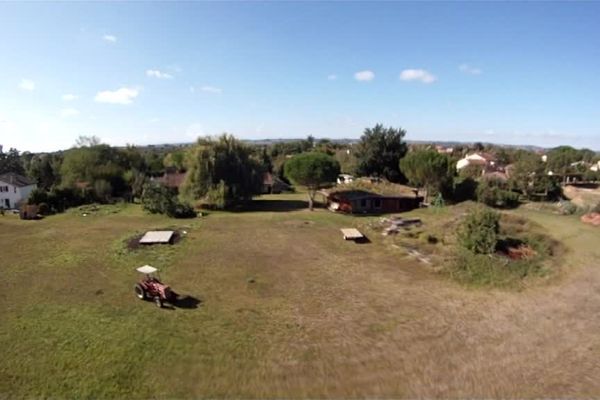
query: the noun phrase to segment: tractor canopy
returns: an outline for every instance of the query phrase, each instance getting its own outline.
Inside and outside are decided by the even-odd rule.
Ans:
[[[145,265],[141,267],[138,267],[136,270],[141,273],[149,275],[150,274],[156,273],[158,270],[158,269],[149,265]]]

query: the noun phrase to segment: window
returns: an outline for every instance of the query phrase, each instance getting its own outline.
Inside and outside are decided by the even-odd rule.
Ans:
[[[374,199],[373,202],[374,208],[377,209],[381,209],[382,205],[382,203],[381,199]]]
[[[361,199],[360,204],[361,208],[365,208],[367,207],[367,203],[366,199]]]

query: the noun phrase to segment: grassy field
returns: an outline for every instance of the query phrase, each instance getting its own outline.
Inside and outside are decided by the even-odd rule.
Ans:
[[[435,273],[435,265],[428,267],[370,228],[379,218],[339,216],[324,210],[306,211],[299,195],[279,195],[260,198],[251,211],[227,213],[217,212],[192,220],[176,220],[144,214],[137,205],[107,206],[84,217],[77,209],[38,221],[21,221],[15,216],[0,217],[0,248],[2,279],[0,283],[0,397],[138,398],[227,397],[596,397],[600,395],[600,319],[596,317],[600,308],[600,230],[579,223],[576,218],[524,210],[513,212],[533,220],[566,245],[565,261],[558,278],[520,292],[467,289]],[[145,264],[159,267],[164,281],[191,300],[179,308],[161,310],[134,297],[135,267]],[[128,250],[126,240],[144,231],[172,227],[188,232],[176,245]],[[343,242],[339,228],[355,226],[369,233],[370,243]],[[412,212],[434,227],[441,216],[433,210]]]

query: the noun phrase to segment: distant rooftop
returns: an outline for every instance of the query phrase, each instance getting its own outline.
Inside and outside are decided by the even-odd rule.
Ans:
[[[9,173],[0,174],[0,181],[10,184],[17,187],[23,187],[28,186],[36,184],[30,180],[26,177],[16,173],[8,172]]]

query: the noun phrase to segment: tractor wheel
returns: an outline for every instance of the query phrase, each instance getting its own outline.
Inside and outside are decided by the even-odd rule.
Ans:
[[[154,299],[155,304],[158,308],[162,308],[163,307],[163,303],[161,298],[159,296],[155,296]]]
[[[144,289],[141,285],[137,284],[136,284],[134,288],[135,294],[136,292],[136,297],[137,297],[142,300],[144,300],[146,297],[146,293]]]

